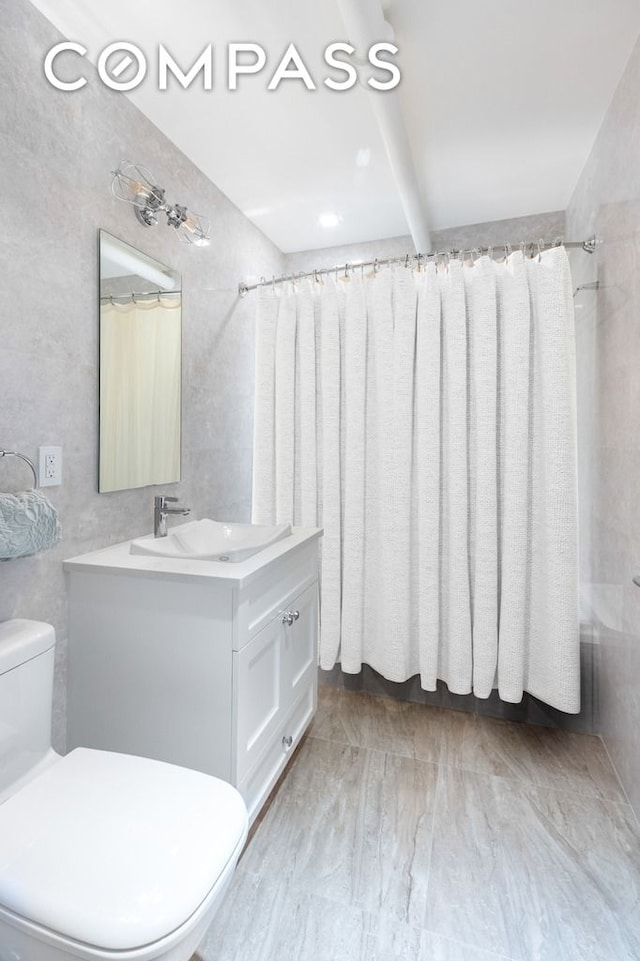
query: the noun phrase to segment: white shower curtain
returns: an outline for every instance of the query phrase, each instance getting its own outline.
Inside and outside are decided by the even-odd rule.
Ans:
[[[324,528],[321,570],[321,667],[358,673],[364,662],[394,682],[419,674],[426,691],[442,678],[452,692],[487,697],[495,686],[504,701],[519,702],[525,691],[566,712],[580,711],[579,668],[574,331],[571,281],[566,251],[560,246],[528,260],[519,251],[500,263],[483,256],[472,265],[453,258],[449,264],[413,270],[400,266],[363,275],[359,272],[258,290],[253,515],[254,523],[284,522]]]

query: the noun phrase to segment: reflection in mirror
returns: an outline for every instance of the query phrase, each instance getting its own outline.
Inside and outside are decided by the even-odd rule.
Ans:
[[[99,491],[105,492],[180,481],[181,417],[181,279],[178,273],[104,231],[100,231],[100,430]]]

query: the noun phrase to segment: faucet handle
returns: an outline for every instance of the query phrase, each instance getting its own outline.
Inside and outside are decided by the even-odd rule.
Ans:
[[[154,504],[157,509],[163,509],[167,503],[176,502],[178,501],[178,497],[161,494],[154,497]]]

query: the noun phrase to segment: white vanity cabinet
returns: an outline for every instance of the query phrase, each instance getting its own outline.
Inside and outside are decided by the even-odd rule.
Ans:
[[[66,561],[69,595],[69,747],[84,746],[147,756],[190,767],[228,780],[241,790],[253,821],[310,722],[317,704],[318,530],[294,530],[292,535],[241,563],[206,562],[130,555],[129,542]]]

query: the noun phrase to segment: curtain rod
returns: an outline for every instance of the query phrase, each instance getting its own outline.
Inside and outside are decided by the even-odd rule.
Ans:
[[[263,277],[258,283],[250,284],[241,281],[237,287],[240,297],[259,287],[297,281],[306,278],[321,276],[344,270],[345,277],[356,268],[372,267],[376,269],[384,265],[405,263],[405,267],[414,262],[419,264],[442,257],[454,257],[477,254],[480,256],[493,253],[495,249],[504,249],[506,257],[511,250],[513,245],[507,243],[466,249],[453,249],[426,254],[408,254],[404,257],[396,257],[349,263],[328,268],[321,268],[310,271],[273,277],[269,280]],[[563,246],[569,249],[582,249],[592,255],[603,242],[594,236],[585,241],[567,241],[558,239],[550,243],[542,241],[524,242],[517,245],[524,253],[528,250],[535,252],[554,247]]]
[[[181,290],[163,290],[165,289],[145,292],[133,292],[120,295],[116,294],[110,295],[103,295],[99,298],[101,302],[113,302],[115,300],[129,300],[136,303],[136,298],[140,298],[152,296],[159,299],[163,296],[176,296],[181,294]]]

